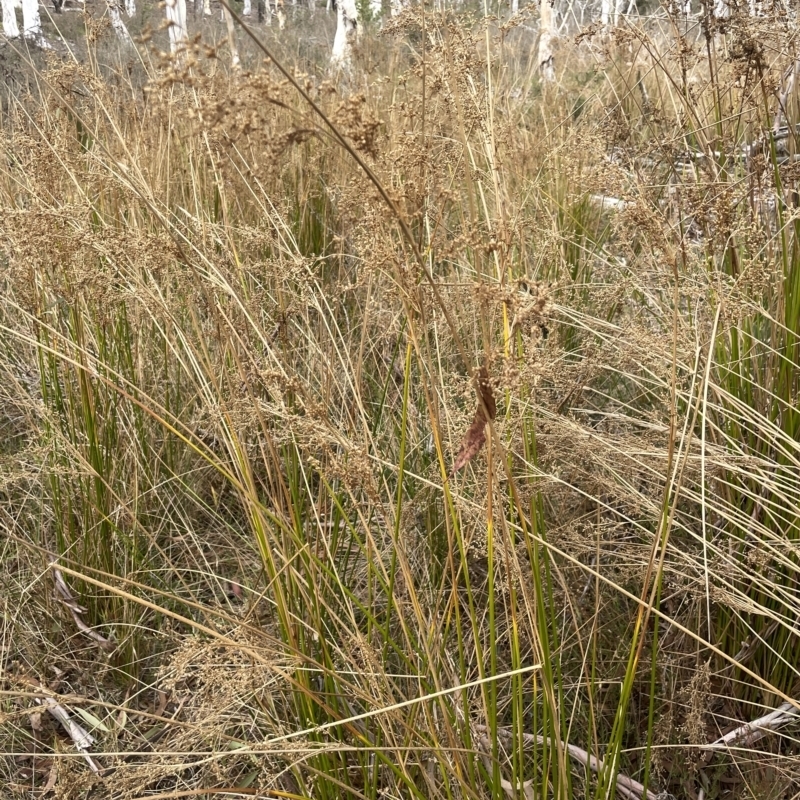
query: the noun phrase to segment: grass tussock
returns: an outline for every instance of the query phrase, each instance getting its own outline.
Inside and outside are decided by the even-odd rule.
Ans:
[[[365,37],[350,76],[328,75],[324,54],[289,29],[264,36],[271,58],[242,39],[243,71],[229,71],[225,50],[197,39],[180,59],[165,63],[148,43],[136,63],[109,68],[107,35],[94,36],[86,60],[49,56],[5,92],[1,127],[0,564],[4,574],[1,724],[4,786],[18,796],[176,798],[226,790],[239,796],[339,798],[626,797],[790,797],[800,778],[793,712],[798,705],[799,378],[800,270],[794,33],[780,16],[689,20],[663,15],[562,41],[557,86],[539,82],[529,28],[415,9]],[[95,738],[83,755],[47,710],[56,702]],[[778,732],[719,737],[782,707]]]

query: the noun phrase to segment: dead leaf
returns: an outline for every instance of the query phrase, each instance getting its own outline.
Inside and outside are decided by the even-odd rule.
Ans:
[[[157,702],[155,712],[156,716],[162,716],[169,702],[169,695],[167,692],[156,689]]]
[[[481,449],[486,440],[485,428],[488,421],[496,419],[496,404],[488,371],[485,365],[479,369],[475,379],[475,384],[479,399],[473,419],[462,441],[451,472],[452,476],[470,461]]]
[[[486,440],[485,433],[485,420],[476,416],[473,421],[463,439],[453,466],[451,474],[454,474],[464,466],[479,452]]]
[[[488,371],[485,365],[480,368],[476,378],[477,388],[482,401],[488,415],[488,420],[494,420],[496,416],[496,404]]]
[[[57,761],[54,759],[49,771],[47,782],[43,788],[40,796],[44,796],[46,795],[55,788],[58,776],[58,772]]]

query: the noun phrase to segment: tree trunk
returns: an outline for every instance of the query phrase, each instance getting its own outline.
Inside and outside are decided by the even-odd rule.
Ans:
[[[119,4],[119,0],[106,0],[111,25],[120,41],[125,44],[133,44],[132,40],[128,30],[121,18]]]
[[[244,0],[243,7],[242,16],[251,16],[252,10],[251,0]]]
[[[185,0],[166,0],[165,14],[170,23],[169,30],[170,44],[171,52],[174,54],[183,48],[188,38],[188,32],[186,18],[186,7]]]
[[[210,4],[210,0],[203,0],[203,15],[209,17],[212,15],[211,5]]]
[[[352,49],[353,42],[360,37],[360,23],[357,6],[355,0],[337,0],[337,28],[333,45],[331,64],[333,68],[348,71],[351,65]]]
[[[284,11],[284,0],[274,0],[274,15],[278,22],[279,29],[282,30],[285,28],[286,19]]]
[[[15,11],[14,0],[1,0],[2,4],[3,26],[4,35],[9,39],[18,38],[20,34]]]
[[[223,13],[226,24],[228,42],[231,55],[231,65],[234,70],[240,68],[240,59],[235,39],[235,33],[233,19],[230,13],[226,7],[223,7]]]
[[[125,0],[125,8],[126,14],[129,18],[135,15],[136,11],[136,4],[135,0]]]
[[[22,0],[23,22],[23,34],[25,38],[35,40],[39,42],[43,41],[40,15],[39,13],[38,0]]]
[[[540,34],[538,50],[538,65],[543,80],[548,82],[555,81],[554,60],[552,46],[554,38],[554,16],[551,0],[540,0],[541,4],[540,11]]]

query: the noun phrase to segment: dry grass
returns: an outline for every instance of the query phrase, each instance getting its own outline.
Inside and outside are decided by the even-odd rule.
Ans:
[[[732,19],[723,34],[662,17],[562,44],[559,86],[542,86],[533,72],[529,29],[414,12],[366,39],[350,78],[326,74],[324,51],[288,34],[265,41],[292,80],[248,44],[243,73],[228,73],[225,51],[198,40],[180,63],[149,50],[129,69],[114,69],[102,35],[81,62],[52,57],[6,94],[0,132],[2,225],[0,562],[4,577],[0,719],[8,794],[32,797],[45,788],[64,798],[231,796],[341,798],[612,797],[618,773],[675,797],[791,797],[800,777],[793,727],[714,752],[704,744],[798,696],[798,346],[800,254],[793,133],[777,142],[767,137],[795,50],[794,34],[781,18]],[[38,701],[53,696],[93,733],[96,774]],[[54,591],[55,562],[81,609],[73,613]],[[598,775],[582,765],[576,747],[604,760]],[[796,98],[789,92],[784,118],[795,121]]]

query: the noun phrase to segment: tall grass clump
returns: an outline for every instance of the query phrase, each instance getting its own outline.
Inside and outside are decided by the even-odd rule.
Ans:
[[[21,793],[56,786],[63,797],[187,797],[206,793],[315,798],[788,797],[800,774],[791,726],[797,706],[798,326],[800,311],[793,37],[781,16],[688,19],[662,14],[565,43],[557,86],[539,82],[528,28],[418,7],[367,36],[350,75],[330,75],[321,53],[291,32],[241,42],[245,70],[232,72],[199,38],[177,61],[146,50],[135,67],[113,69],[101,36],[87,60],[24,64],[29,88],[6,92],[0,135],[2,224],[2,510],[4,779]],[[41,707],[65,707],[95,738],[82,755]],[[724,735],[781,707],[776,730]]]

